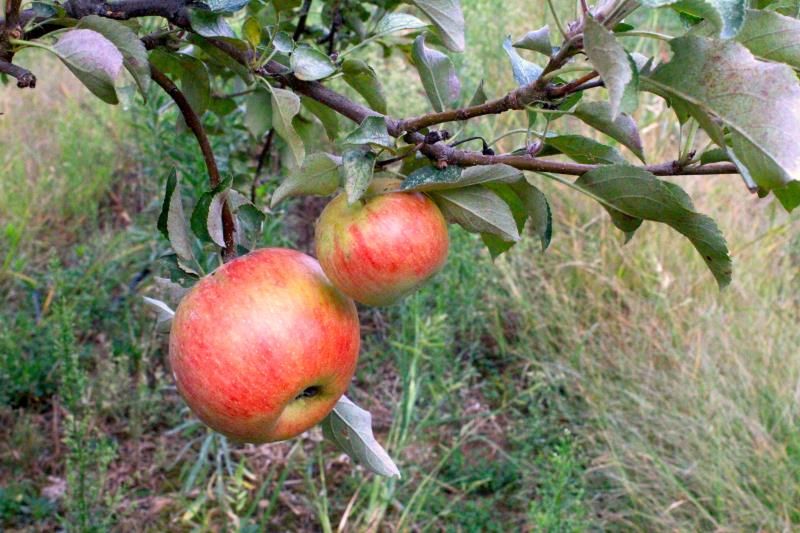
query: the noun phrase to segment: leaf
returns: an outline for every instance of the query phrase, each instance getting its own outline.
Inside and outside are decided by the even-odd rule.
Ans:
[[[212,242],[221,247],[225,247],[222,225],[222,207],[227,197],[227,192],[232,183],[232,176],[224,180],[216,187],[211,190],[204,193],[199,198],[191,216],[191,227],[196,236],[202,240],[208,242]]]
[[[203,6],[212,12],[217,13],[234,13],[246,7],[250,0],[203,0],[197,3]]]
[[[736,40],[745,46],[756,56],[763,59],[785,63],[800,70],[800,21],[771,11],[764,11],[748,10],[746,16],[743,27],[736,37]]]
[[[306,45],[302,45],[295,48],[290,57],[290,65],[292,70],[297,78],[306,81],[316,81],[327,77],[336,72],[336,67],[327,55],[316,49]]]
[[[261,24],[256,17],[249,16],[242,25],[242,34],[253,49],[256,49],[260,44],[262,40],[262,33]]]
[[[727,149],[721,148],[713,148],[703,153],[700,158],[700,163],[703,165],[720,162],[726,161],[730,161],[730,158]]]
[[[373,175],[376,156],[366,146],[362,146],[348,149],[342,153],[342,163],[339,169],[340,174],[345,185],[345,189],[348,199],[348,203],[353,204],[360,200],[370,185]]]
[[[499,196],[509,207],[516,223],[518,231],[521,236],[528,218],[525,206],[520,198],[508,184],[490,184],[486,186]],[[487,248],[493,260],[514,247],[517,243],[504,240],[496,235],[488,233],[481,233],[481,239]]]
[[[588,16],[585,21],[584,38],[584,49],[592,64],[600,75],[608,91],[611,116],[612,121],[616,119],[620,110],[625,90],[628,85],[634,79],[630,61],[627,54],[614,35],[601,24]]]
[[[461,89],[461,85],[452,62],[445,54],[425,46],[425,35],[423,34],[415,40],[412,51],[412,57],[416,67],[419,72],[422,83],[428,97],[435,111],[442,112],[457,100]]]
[[[388,133],[385,116],[368,116],[364,120],[357,128],[340,141],[340,145],[367,145],[394,150],[394,140]]]
[[[75,76],[94,94],[103,101],[112,104],[118,104],[118,99],[114,84],[121,70],[123,63],[123,56],[112,42],[96,31],[87,29],[73,29],[64,33],[53,47],[56,54]]]
[[[429,166],[419,169],[408,176],[403,183],[402,190],[428,191],[452,189],[493,182],[498,183],[512,183],[524,179],[524,174],[519,170],[503,164],[484,166],[476,166],[463,169],[454,165],[450,165],[442,171],[433,166]]]
[[[693,16],[705,19],[712,23],[719,33],[721,37],[726,39],[735,36],[741,28],[744,21],[747,4],[746,0],[641,0],[642,4],[648,7],[657,7],[670,6],[682,13],[687,13]]]
[[[484,80],[481,81],[475,91],[475,92],[468,105],[470,107],[476,106],[485,103],[488,99],[485,91],[484,84]]]
[[[428,24],[414,16],[409,14],[392,12],[387,14],[380,20],[375,29],[375,34],[379,36],[387,35],[401,31],[422,29],[428,27]]]
[[[606,102],[595,101],[581,104],[572,113],[578,118],[590,126],[618,141],[631,150],[641,161],[645,162],[642,143],[637,126],[633,119],[628,115],[620,113],[616,119],[612,119],[610,105]]]
[[[170,243],[177,256],[182,260],[188,262],[193,262],[192,240],[189,233],[183,208],[179,183],[176,170],[172,169],[167,178],[165,194],[161,212],[159,216],[157,226],[159,230]]]
[[[196,112],[198,116],[202,116],[208,108],[211,100],[211,93],[210,80],[208,70],[204,62],[192,56],[184,54],[175,55],[180,59],[182,69],[180,76],[181,89],[192,108]]]
[[[269,93],[265,90],[259,89],[245,97],[245,107],[244,124],[248,131],[257,139],[261,139],[273,126],[272,100]]]
[[[305,155],[305,148],[302,140],[296,132],[292,123],[292,119],[299,113],[300,107],[300,100],[298,96],[289,90],[270,87],[272,94],[271,102],[273,114],[273,127],[278,135],[286,142],[290,149],[292,155],[297,166],[302,165]]]
[[[519,231],[509,206],[494,192],[482,186],[478,185],[470,187],[436,192],[435,197],[445,217],[449,220],[457,223],[468,231],[479,233],[487,233],[496,235],[506,241],[517,242],[520,238]]]
[[[686,36],[670,41],[674,54],[670,62],[659,67],[651,77],[642,78],[643,82],[668,95],[675,102],[687,102],[690,111],[705,129],[710,115],[716,116],[729,129],[733,152],[750,173],[757,184],[767,190],[782,188],[800,177],[800,86],[792,69],[785,65],[758,61],[741,44],[731,41],[719,41],[693,36]]]
[[[454,52],[463,52],[465,48],[465,39],[464,35],[465,27],[465,23],[460,0],[410,0],[412,4],[419,8],[434,24],[438,30],[443,42],[448,49]]]
[[[329,139],[332,141],[338,137],[340,125],[339,118],[339,114],[335,111],[327,106],[307,97],[301,97],[302,104],[313,114],[319,119],[323,126]]]
[[[367,102],[371,108],[379,113],[383,114],[387,114],[387,105],[382,86],[374,70],[368,64],[361,60],[347,58],[342,65],[343,77],[346,83],[358,92]]]
[[[510,187],[522,201],[525,211],[529,218],[532,231],[539,237],[543,253],[548,248],[552,239],[553,226],[552,225],[552,213],[546,197],[539,189],[522,179],[521,181],[511,184]]]
[[[666,224],[687,237],[702,256],[721,288],[730,284],[732,267],[725,240],[715,222],[707,216],[695,212],[686,193],[676,185],[662,181],[643,169],[629,166],[607,166],[593,170],[583,175],[575,182],[575,186],[593,196],[605,206],[627,216],[630,226],[620,226],[621,219],[612,217],[615,223],[624,230],[633,226],[636,219],[650,220]]]
[[[342,396],[334,407],[331,413],[321,423],[324,436],[354,460],[372,472],[387,477],[401,477],[399,469],[384,449],[375,439],[372,430],[372,418],[369,412],[360,408],[345,396]]]
[[[519,86],[523,86],[531,84],[538,80],[542,73],[543,69],[538,65],[522,58],[513,47],[511,38],[509,35],[504,42],[503,47],[510,59],[514,78],[516,82]]]
[[[553,135],[546,138],[545,150],[539,155],[550,155],[548,148],[554,148],[558,153],[562,153],[577,162],[585,164],[626,164],[626,160],[616,149],[593,140],[589,138],[578,135]]]
[[[197,8],[189,10],[189,18],[192,29],[198,34],[204,37],[235,37],[235,34],[222,15],[206,9]]]
[[[145,296],[143,296],[143,301],[157,313],[157,322],[156,322],[158,331],[163,332],[168,332],[175,314],[175,312],[163,301]]]
[[[96,31],[108,39],[121,52],[123,59],[123,64],[133,77],[142,95],[145,96],[150,83],[150,69],[146,48],[134,31],[124,24],[114,20],[94,15],[90,15],[81,19],[77,27]]]
[[[516,48],[520,48],[535,51],[550,57],[553,52],[553,48],[550,37],[549,26],[546,25],[538,30],[528,32],[528,33],[512,45]]]
[[[339,186],[340,180],[338,169],[342,162],[341,158],[325,153],[310,154],[300,169],[291,173],[280,185],[273,194],[270,205],[273,208],[288,197],[303,195],[314,195],[325,196],[333,194]]]

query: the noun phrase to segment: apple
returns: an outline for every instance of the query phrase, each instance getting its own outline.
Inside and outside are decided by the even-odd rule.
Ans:
[[[443,268],[448,255],[449,241],[447,224],[440,210],[430,198],[420,193],[394,192],[370,197],[351,205],[344,194],[338,196],[326,206],[316,224],[316,253],[322,267],[329,278],[340,290],[360,303],[375,306],[387,305],[412,292]]]
[[[296,250],[269,248],[255,251],[225,264],[196,284],[180,303],[173,319],[169,342],[169,359],[178,390],[194,413],[210,427],[236,441],[260,443],[289,439],[305,431],[323,420],[346,390],[355,370],[360,346],[360,329],[355,303],[331,284],[315,259]]]

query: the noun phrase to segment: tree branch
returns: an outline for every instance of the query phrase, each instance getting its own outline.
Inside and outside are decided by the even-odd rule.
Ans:
[[[150,66],[152,79],[171,97],[179,109],[187,125],[196,137],[201,149],[209,175],[211,188],[217,187],[221,182],[221,178],[211,146],[201,121],[180,89],[162,72],[151,63]],[[222,209],[223,234],[225,246],[222,252],[223,260],[227,262],[236,257],[235,230],[235,223],[227,201],[224,201]]]
[[[294,42],[298,41],[303,34],[306,28],[307,18],[311,8],[312,0],[304,0],[300,13],[300,17],[293,36]]]
[[[17,87],[22,88],[35,88],[37,80],[34,74],[28,70],[5,60],[0,59],[0,73],[4,73],[9,75],[12,77],[17,79]]]
[[[255,204],[256,198],[256,193],[262,171],[267,160],[271,155],[271,153],[275,130],[271,128],[268,133],[262,149],[259,155],[258,161],[253,181],[251,187],[251,202]]]

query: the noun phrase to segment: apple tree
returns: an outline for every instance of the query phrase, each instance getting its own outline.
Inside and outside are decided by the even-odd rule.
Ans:
[[[38,74],[15,63],[15,53],[29,46],[54,55],[100,100],[113,105],[137,90],[144,99],[160,87],[180,110],[178,133],[195,136],[209,175],[203,192],[188,199],[175,172],[168,169],[162,211],[156,223],[172,249],[164,258],[173,282],[184,288],[253,248],[272,208],[292,196],[344,194],[350,206],[371,197],[415,191],[434,201],[447,221],[480,235],[493,258],[507,251],[525,235],[539,239],[544,251],[552,238],[552,213],[536,180],[551,180],[587,195],[609,214],[614,225],[630,240],[645,221],[666,224],[692,242],[720,288],[731,282],[732,265],[726,241],[713,219],[697,211],[687,193],[664,176],[739,174],[742,193],[775,198],[788,212],[800,205],[800,11],[792,0],[598,0],[596,5],[579,0],[573,20],[562,20],[549,0],[553,23],[496,44],[506,51],[516,85],[490,96],[481,80],[462,80],[453,57],[466,51],[465,26],[460,0],[94,0],[33,1],[7,0],[0,26],[0,79],[21,89],[35,89]],[[369,414],[343,397],[323,423],[326,435],[369,469],[385,475],[397,475],[397,469],[372,436]],[[684,134],[675,160],[648,161],[634,117],[642,91],[666,100]],[[244,154],[258,154],[255,180],[246,184],[229,164],[219,165],[209,141],[209,116],[223,122],[235,109],[243,112],[250,135]],[[417,116],[389,115],[380,54],[402,56],[429,102],[429,112]],[[469,136],[473,118],[518,112],[528,127],[507,134],[518,141],[516,150],[498,154],[495,141]],[[666,8],[679,13],[685,27],[678,36],[635,27],[634,11]],[[582,135],[553,133],[552,124],[570,115],[609,139],[607,144]],[[653,58],[631,51],[638,40],[654,38],[669,42],[669,58]],[[262,182],[267,163],[279,169],[280,184],[267,199]],[[168,324],[173,312],[164,302],[152,301]]]

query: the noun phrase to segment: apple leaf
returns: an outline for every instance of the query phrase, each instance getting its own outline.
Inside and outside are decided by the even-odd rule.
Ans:
[[[771,11],[748,10],[746,16],[743,27],[736,37],[736,40],[745,46],[756,56],[763,59],[785,63],[800,70],[800,21]]]
[[[367,102],[371,108],[379,113],[383,114],[387,114],[387,103],[384,95],[382,86],[375,72],[368,64],[361,60],[348,58],[343,62],[342,67],[344,81],[359,93]]]
[[[616,149],[598,142],[592,139],[578,135],[551,135],[546,138],[545,146],[540,155],[552,155],[553,152],[558,153],[562,153],[578,163],[589,164],[625,164],[626,160]]]
[[[387,14],[380,20],[375,29],[375,35],[380,36],[384,36],[401,31],[422,29],[430,26],[411,14],[391,12]]]
[[[297,166],[301,166],[305,157],[305,147],[302,140],[297,133],[292,123],[292,119],[299,113],[301,103],[299,97],[291,91],[279,88],[269,87],[272,94],[271,104],[272,108],[273,126],[276,132],[287,144]]]
[[[306,81],[316,81],[327,77],[336,72],[336,67],[329,57],[322,52],[312,47],[306,45],[302,45],[295,48],[290,57],[290,66],[297,78]]]
[[[227,198],[227,192],[232,183],[232,177],[228,177],[217,186],[201,195],[192,213],[190,221],[192,230],[199,239],[208,242],[212,242],[221,247],[225,247],[222,224],[222,208],[224,203]]]
[[[329,139],[332,141],[338,137],[340,126],[339,114],[335,111],[327,106],[307,97],[301,97],[301,101],[303,106],[320,120],[324,128]]]
[[[211,100],[211,90],[209,73],[206,64],[202,61],[192,56],[185,54],[176,54],[181,63],[180,83],[181,89],[189,102],[192,108],[198,116],[202,116],[208,108]]]
[[[522,179],[521,181],[511,184],[510,187],[521,200],[526,213],[529,218],[532,231],[539,237],[543,253],[548,248],[552,239],[553,226],[552,221],[552,214],[549,203],[546,197],[538,188]]]
[[[290,174],[275,191],[272,197],[270,205],[273,208],[288,197],[303,195],[314,195],[325,196],[333,194],[339,188],[340,180],[338,169],[342,162],[341,158],[325,153],[315,153],[307,157],[300,169]]]
[[[509,35],[504,42],[503,47],[510,59],[514,79],[519,86],[528,85],[535,82],[541,76],[543,69],[538,65],[522,58],[514,48],[512,44],[512,40]]]
[[[730,38],[736,35],[743,26],[747,4],[747,0],[640,0],[643,5],[654,8],[667,6],[671,6],[680,12],[704,19],[713,24],[722,38]]]
[[[473,95],[468,105],[470,107],[476,106],[484,103],[489,99],[485,91],[484,80],[481,80]]]
[[[410,174],[403,183],[402,190],[426,191],[445,190],[459,188],[491,182],[504,183],[513,183],[524,179],[524,174],[519,170],[504,164],[469,167],[465,169],[451,165],[441,171],[434,166],[426,166]]]
[[[131,28],[115,20],[94,15],[90,15],[81,19],[77,27],[96,31],[113,43],[123,56],[123,64],[133,77],[143,97],[145,97],[151,80],[147,51],[143,43]]]
[[[353,204],[360,200],[369,187],[373,177],[376,155],[370,151],[368,146],[357,146],[345,150],[342,155],[342,163],[339,170],[345,185],[345,190],[349,204]]]
[[[520,238],[519,231],[511,209],[495,192],[485,187],[478,185],[469,187],[435,192],[435,198],[443,213],[449,221],[457,223],[468,231],[478,233],[487,233],[495,235],[506,241],[517,242]]]
[[[613,120],[609,103],[600,101],[581,103],[572,113],[582,121],[597,130],[611,137],[630,149],[641,161],[645,162],[642,143],[637,126],[633,119],[628,115],[621,113]]]
[[[755,182],[766,190],[781,189],[800,179],[800,86],[792,69],[786,65],[759,61],[742,45],[733,41],[720,41],[694,36],[686,36],[670,41],[674,56],[670,62],[660,66],[651,76],[641,79],[657,92],[668,95],[673,104],[683,103],[705,130],[709,124],[711,115],[716,117],[730,130],[730,143],[737,158],[747,169]],[[718,131],[712,137],[722,146],[726,146]]]
[[[199,8],[189,9],[189,18],[192,29],[198,34],[204,37],[235,37],[235,34],[222,15],[206,9]]]
[[[583,175],[574,183],[575,187],[596,199],[611,213],[613,223],[628,235],[638,227],[642,220],[649,220],[669,225],[689,239],[701,255],[722,289],[730,283],[732,267],[726,242],[715,222],[710,218],[695,211],[687,194],[677,185],[663,181],[643,169],[625,165],[599,167]]]
[[[189,233],[183,208],[177,171],[173,168],[166,180],[166,188],[164,200],[157,225],[158,229],[169,241],[178,258],[189,263],[194,262],[194,255],[192,249],[192,239]]]
[[[553,53],[553,49],[549,30],[549,26],[546,25],[538,30],[528,32],[528,33],[512,45],[516,48],[520,48],[535,51],[550,57]]]
[[[343,146],[352,145],[369,145],[394,151],[394,143],[393,139],[388,132],[385,117],[381,116],[368,116],[364,120],[357,128],[338,143]]]
[[[611,119],[616,120],[622,106],[626,88],[634,80],[634,75],[628,55],[613,33],[591,17],[587,17],[585,21],[584,38],[584,47],[589,60],[600,75],[608,91]]]
[[[244,119],[244,125],[254,138],[261,139],[273,125],[273,115],[270,95],[266,90],[258,89],[245,97],[244,102],[245,108]]]
[[[429,48],[425,45],[425,35],[423,34],[415,39],[412,51],[412,59],[419,73],[425,91],[435,111],[439,112],[443,111],[455,102],[460,95],[461,85],[452,62],[448,56],[436,50]]]
[[[324,436],[355,461],[362,465],[370,471],[383,476],[400,478],[401,474],[397,466],[385,450],[375,438],[372,431],[372,418],[369,412],[361,408],[343,395],[334,407],[332,411],[321,423]]]
[[[158,331],[162,333],[169,332],[175,313],[166,303],[160,300],[144,296],[143,297],[143,302],[157,312],[157,319],[156,323]]]
[[[431,20],[438,30],[443,42],[448,49],[454,52],[463,52],[465,48],[465,22],[460,0],[409,0],[416,6]]]
[[[528,214],[522,201],[519,197],[508,184],[497,183],[499,184],[487,184],[486,186],[495,193],[507,204],[510,209],[518,230],[521,236],[528,218]],[[480,233],[481,239],[487,248],[493,260],[505,253],[515,246],[517,242],[505,240],[497,235],[489,233]]]
[[[52,49],[61,60],[78,79],[96,96],[107,103],[118,104],[118,99],[115,88],[115,82],[120,73],[123,63],[123,55],[111,41],[96,31],[88,29],[73,29],[64,33]]]
[[[234,13],[244,8],[249,2],[249,0],[203,0],[196,3],[215,13]]]

